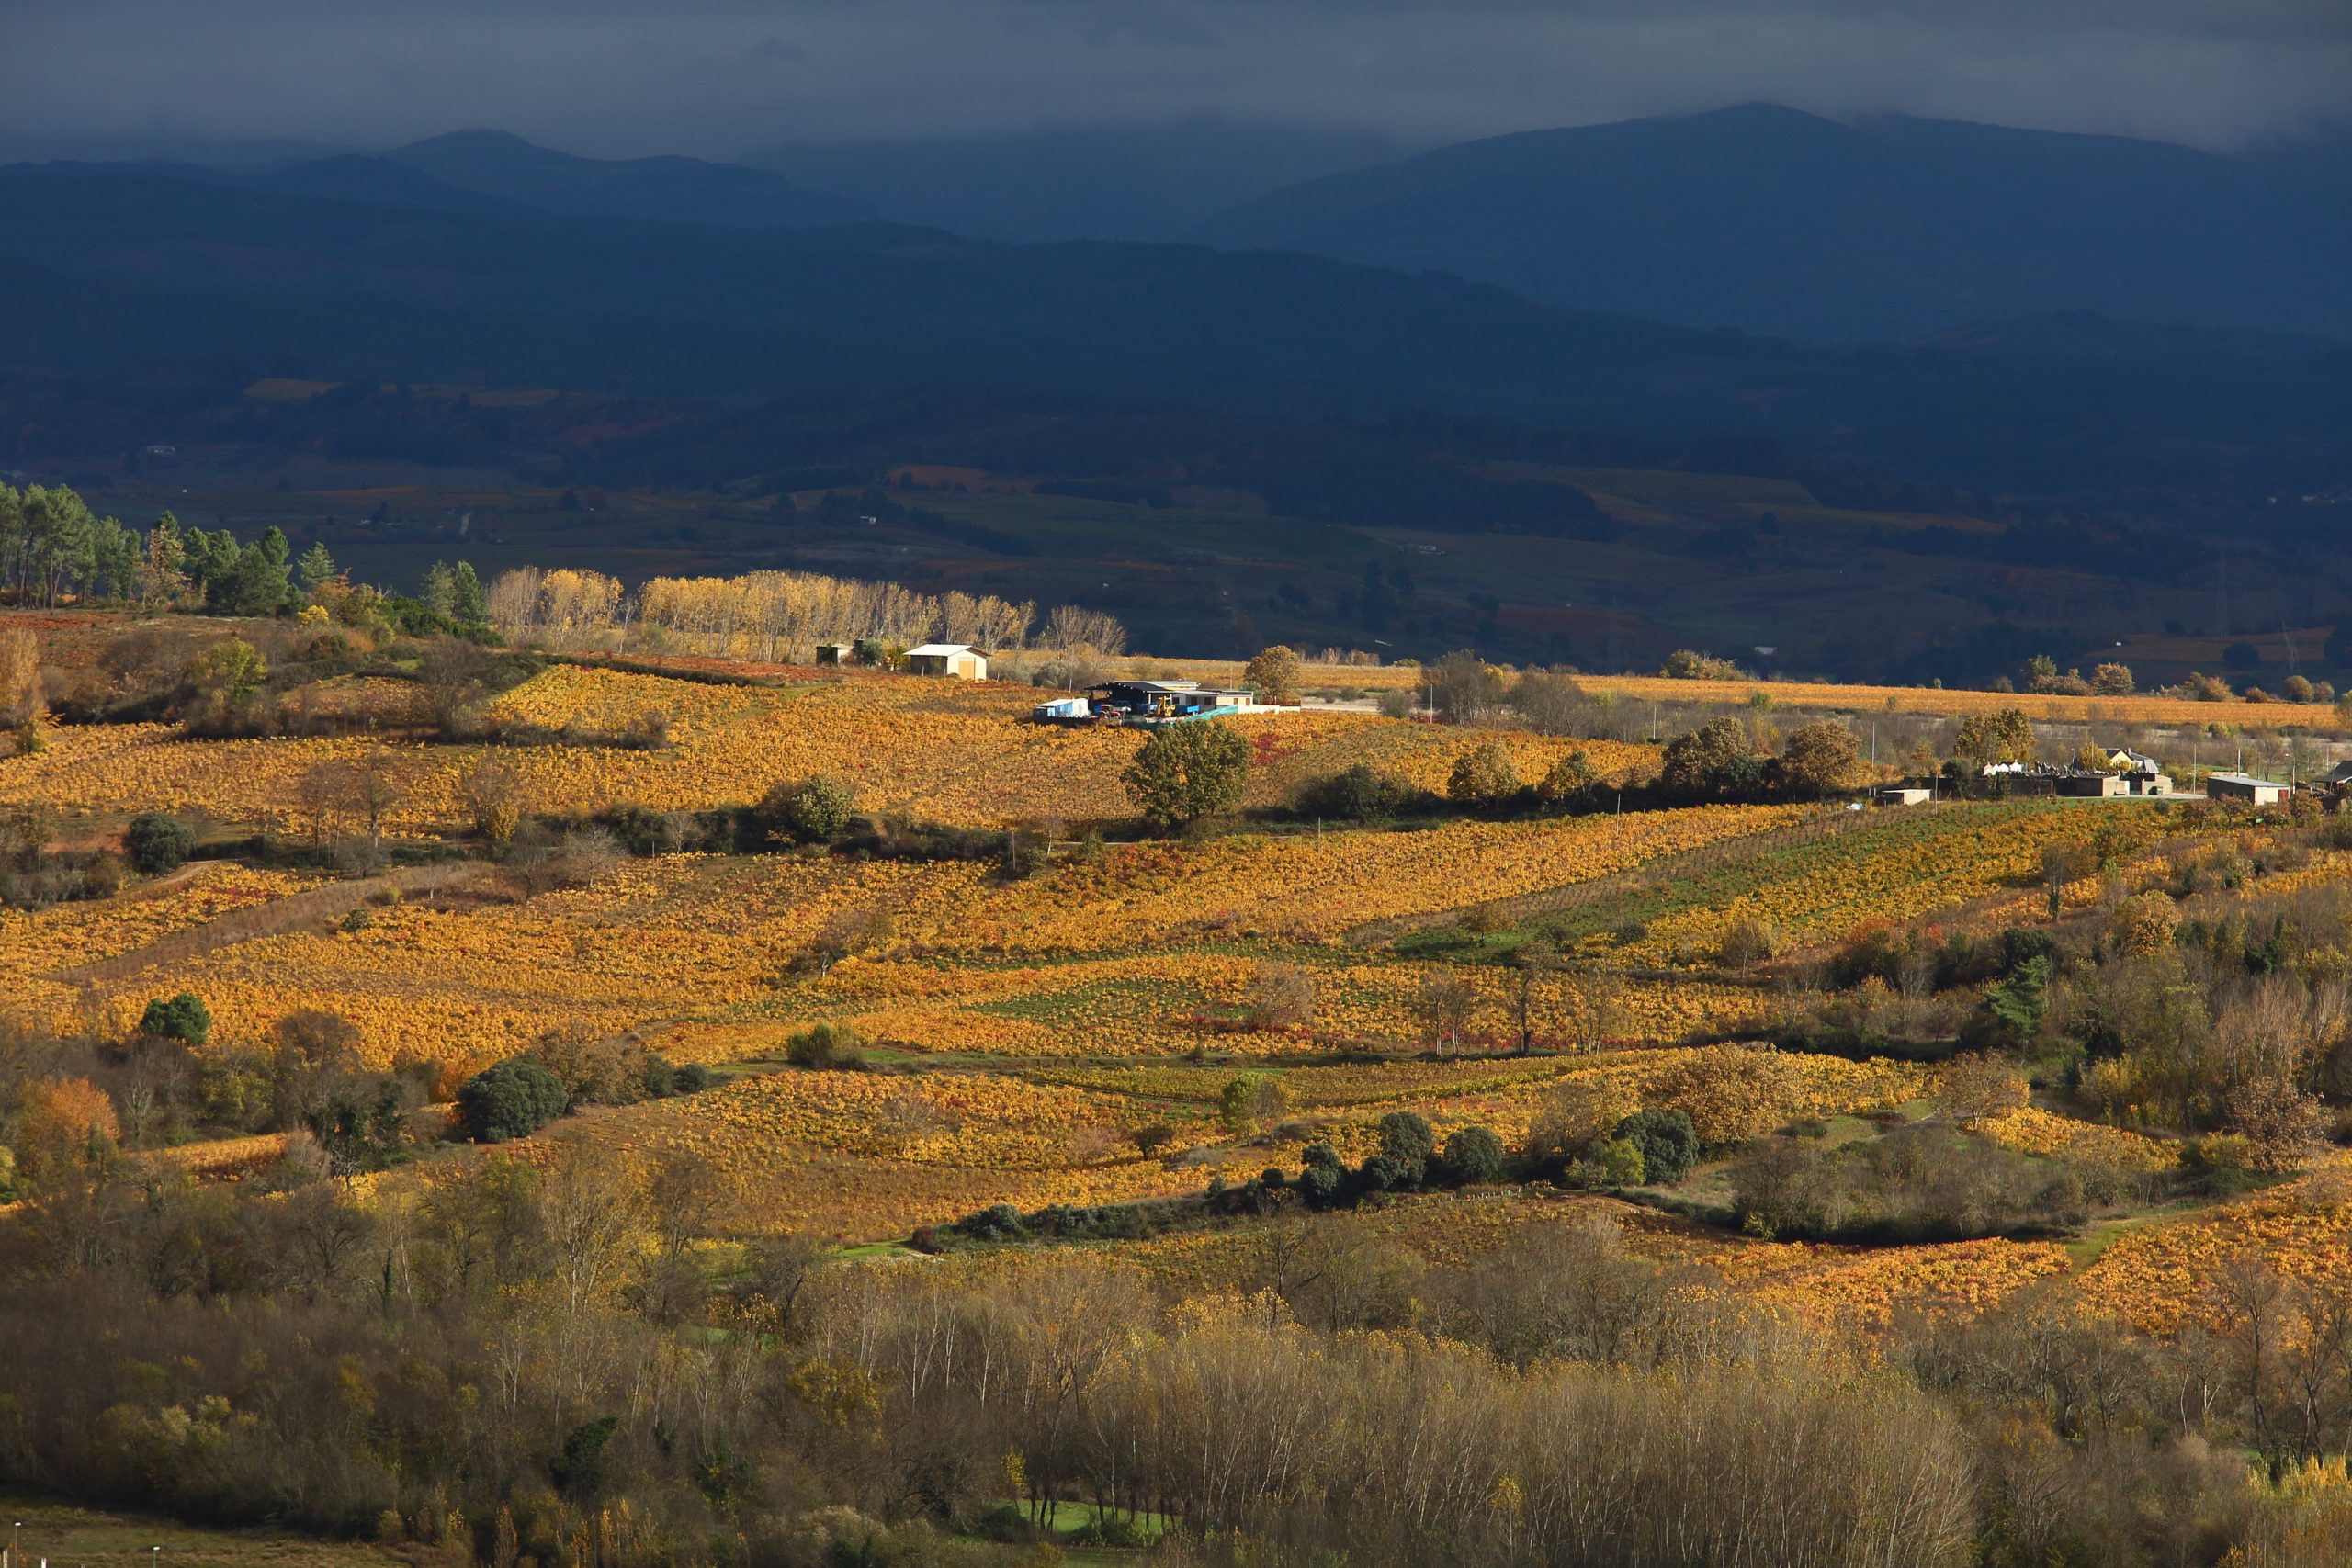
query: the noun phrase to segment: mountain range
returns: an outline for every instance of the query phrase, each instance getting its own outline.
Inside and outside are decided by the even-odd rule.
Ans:
[[[797,185],[773,171],[678,156],[607,160],[585,158],[540,147],[509,132],[476,130],[455,132],[408,144],[385,154],[382,161],[429,177],[445,186],[565,215],[781,228],[828,226],[860,221],[875,215],[862,203]]]
[[[1408,155],[1381,135],[1194,120],[1157,127],[1046,129],[990,137],[774,146],[734,164],[684,157],[596,159],[549,150],[502,130],[461,130],[380,152],[255,160],[254,150],[192,149],[198,160],[141,167],[306,197],[479,213],[502,209],[577,217],[783,229],[838,226],[876,219],[996,241],[1187,240],[1222,249],[1287,251],[1493,284],[1543,304],[1835,343],[1915,341],[2019,317],[2080,312],[2158,323],[2352,340],[2352,291],[2342,281],[2352,246],[2352,133],[2339,132],[2227,155],[2146,141],[1892,117],[1847,123],[1760,104],[1706,113],[1486,138]]]
[[[2074,309],[2142,320],[2351,337],[2352,138],[2339,136],[2229,156],[2144,141],[1893,117],[1847,124],[1774,106],[1750,106],[1699,115],[1523,133],[1472,141],[1272,191],[1205,221],[1197,237],[1223,246],[1293,250],[1492,283],[1548,303],[1824,340],[1902,339],[2017,314]]]
[[[664,397],[737,398],[938,380],[1363,418],[1425,409],[1575,429],[1769,443],[1993,490],[2255,493],[2339,490],[2352,457],[2352,350],[2324,335],[2352,307],[2332,259],[2352,207],[2320,200],[2345,175],[2321,141],[2230,158],[2144,143],[1899,120],[1850,126],[1770,108],[1474,142],[1264,195],[1203,226],[1220,243],[991,242],[863,218],[866,208],[768,170],[678,158],[598,161],[549,151],[501,132],[458,132],[375,156],[345,153],[224,171],[172,164],[59,164],[0,167],[0,365],[101,368],[205,359],[320,377],[556,387]],[[1797,320],[1813,342],[1692,323]]]
[[[781,173],[803,186],[843,193],[893,220],[947,230],[972,237],[1029,243],[1082,239],[1182,240],[1236,204],[1295,184],[1396,160],[1408,151],[1386,134],[1191,118],[1162,125],[1050,127],[984,136],[782,144],[747,153],[744,162]]]

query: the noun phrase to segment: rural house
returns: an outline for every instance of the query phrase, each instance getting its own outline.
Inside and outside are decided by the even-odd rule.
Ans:
[[[933,643],[919,646],[909,650],[905,656],[909,671],[915,674],[973,681],[987,680],[987,657],[968,645]]]
[[[2123,781],[2124,789],[2117,793],[2152,796],[2169,795],[2173,789],[2172,782],[2158,761],[2152,757],[2123,748],[2110,752],[2107,769]]]
[[[1112,712],[1129,721],[1148,723],[1174,719],[1193,719],[1220,716],[1249,711],[1256,705],[1252,694],[1245,690],[1211,688],[1189,680],[1167,681],[1114,681],[1093,693],[1099,711]]]

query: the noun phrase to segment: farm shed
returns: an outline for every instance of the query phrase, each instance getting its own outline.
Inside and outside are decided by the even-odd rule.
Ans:
[[[907,651],[906,658],[908,670],[914,674],[973,681],[987,680],[987,658],[969,645],[923,644]]]
[[[2130,792],[2127,781],[2120,775],[2101,772],[2075,771],[2060,775],[2056,779],[2055,793],[2061,795],[2074,797],[2103,797],[2121,795]]]
[[[1932,790],[1928,787],[1914,785],[1891,785],[1879,787],[1875,792],[1875,802],[1881,806],[1898,807],[1928,803],[1932,798]]]
[[[1032,717],[1037,722],[1062,723],[1088,720],[1091,716],[1091,705],[1088,698],[1081,694],[1048,700],[1033,707]]]
[[[2258,805],[2277,804],[2285,797],[2289,785],[2244,774],[2232,773],[2211,774],[2206,781],[2206,794],[2210,799],[2223,799]]]
[[[821,642],[815,645],[815,662],[820,666],[839,666],[850,664],[853,660],[853,645],[845,642]]]

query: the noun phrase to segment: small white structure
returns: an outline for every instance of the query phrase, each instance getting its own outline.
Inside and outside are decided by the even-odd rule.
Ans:
[[[1874,797],[1878,806],[1899,807],[1928,803],[1932,798],[1932,792],[1928,787],[1907,785],[1885,785],[1876,789]]]
[[[2071,771],[2054,777],[2053,794],[2073,797],[2105,797],[2123,795],[2130,792],[2130,786],[2122,775],[2103,772]]]
[[[2206,781],[2206,793],[2209,799],[2237,801],[2258,806],[2278,804],[2288,793],[2288,785],[2240,773],[2232,773],[2210,774]]]
[[[1088,720],[1091,716],[1091,704],[1085,695],[1070,695],[1039,704],[1033,707],[1033,719],[1039,722],[1069,722]]]
[[[973,681],[987,680],[987,657],[968,645],[933,644],[922,645],[908,650],[906,657],[908,670],[914,674]]]

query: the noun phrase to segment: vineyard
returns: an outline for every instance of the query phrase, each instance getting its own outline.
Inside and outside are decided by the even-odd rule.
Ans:
[[[2342,724],[2332,707],[2205,700],[2148,694],[2086,696],[2048,692],[2007,693],[1755,679],[1711,680],[1656,675],[1599,674],[1578,679],[1585,691],[1627,702],[1749,707],[1760,698],[1775,708],[1853,715],[1894,714],[1958,718],[2015,706],[2032,719],[2103,726],[2143,724],[2199,727],[2220,723],[2257,730],[2299,728],[2334,733]],[[1308,662],[1303,669],[1303,683],[1311,690],[1374,693],[1423,689],[1431,672],[1420,666]],[[1231,682],[1240,677],[1242,665],[1231,660],[1134,658],[1123,661],[1126,673],[1137,676],[1165,674],[1212,682]]]
[[[1088,833],[1126,822],[1136,733],[1026,724],[1029,690],[782,668],[737,683],[709,659],[670,676],[557,661],[498,695],[487,712],[530,742],[417,738],[418,687],[379,675],[297,689],[322,734],[199,740],[156,722],[56,726],[43,749],[0,762],[0,801],[38,807],[99,840],[138,810],[176,811],[221,848],[105,897],[0,910],[0,974],[10,1026],[62,1039],[134,1040],[160,998],[200,998],[208,1024],[186,1073],[283,1057],[290,1019],[330,1017],[360,1071],[406,1071],[438,1096],[494,1064],[608,1041],[717,1077],[698,1092],[592,1102],[521,1145],[540,1165],[590,1146],[647,1171],[686,1158],[708,1172],[728,1235],[884,1245],[990,1213],[1193,1213],[1204,1192],[1299,1191],[1318,1161],[1369,1169],[1404,1115],[1441,1151],[1476,1133],[1532,1165],[1536,1179],[1363,1204],[1350,1234],[1449,1269],[1507,1254],[1529,1226],[1607,1221],[1634,1256],[1789,1320],[1870,1338],[1913,1319],[2058,1298],[2158,1335],[2219,1323],[2212,1281],[2251,1245],[2301,1280],[2341,1267],[2352,1215],[2334,1166],[2208,1201],[2165,1201],[2200,1154],[2195,1134],[2100,1115],[2055,1072],[1976,1108],[1949,1063],[1998,975],[1940,980],[1836,980],[1855,942],[2044,942],[2086,987],[2117,910],[2138,896],[2294,900],[2307,928],[2332,920],[2346,846],[2279,822],[2209,825],[2138,803],[1996,800],[1883,814],[1809,804],[1704,805],[1583,815],[1465,813],[1400,826],[1287,818],[1196,834]],[[692,851],[642,845],[540,886],[476,841],[469,781],[488,763],[510,780],[525,818],[749,807],[783,780],[842,778],[858,811],[1051,840],[1053,853],[1012,868],[995,852],[899,857],[781,840]],[[1980,1150],[2020,1184],[2084,1192],[2075,1216],[1937,1241],[1740,1229],[1744,1147],[1804,1139],[1819,1171],[1900,1171],[1910,1146]],[[1604,777],[1636,785],[1657,772],[1657,749],[1312,711],[1242,718],[1246,808],[1276,807],[1359,762],[1442,796],[1458,759],[1489,742],[1521,784],[1578,749]],[[1176,1292],[1250,1291],[1263,1260],[1262,1204],[1120,1242],[1091,1241]],[[249,1180],[304,1145],[285,1126],[223,1129],[138,1151],[156,1177]],[[303,849],[358,833],[348,806],[326,821],[311,780],[363,762],[384,783],[377,828],[405,857],[354,869]],[[1660,1185],[1601,1168],[1611,1127],[1679,1114],[1704,1147],[1697,1170]],[[1838,701],[1960,715],[1974,695],[1836,689]],[[390,1202],[416,1177],[398,1168],[355,1177],[350,1190]],[[820,1023],[851,1045],[849,1061],[809,1062],[803,1042]],[[1899,1052],[1883,1020],[1898,1015],[1941,1036]],[[1816,1050],[1808,1032],[1849,1016],[1879,1021]],[[1373,687],[1394,672],[1336,667],[1308,680]],[[241,848],[253,829],[272,834],[274,860]],[[2065,992],[2034,1000],[2057,1029]]]
[[[345,735],[318,739],[188,740],[169,725],[132,724],[61,728],[44,750],[0,770],[0,799],[101,816],[154,807],[301,833],[314,826],[303,784],[322,768],[384,753],[392,797],[383,822],[398,832],[443,833],[463,825],[463,783],[488,755],[514,770],[513,787],[526,811],[579,815],[626,804],[662,812],[754,803],[779,780],[827,773],[854,781],[861,808],[971,827],[1117,818],[1128,809],[1118,778],[1141,741],[1136,731],[1063,728],[1023,723],[1037,694],[1019,688],[888,677],[779,688],[717,684],[562,664],[499,696],[484,716],[558,738],[552,745],[490,748]],[[1238,718],[1255,764],[1243,805],[1286,802],[1301,784],[1361,761],[1423,788],[1442,788],[1457,757],[1480,741],[1475,733],[1351,713]],[[1574,749],[1608,776],[1640,776],[1654,769],[1655,748],[1603,741],[1568,741],[1515,733],[1505,738],[1511,767],[1531,784]],[[298,688],[317,713],[375,713],[395,728],[414,704],[413,688],[383,680]],[[639,750],[597,741],[656,725],[665,743]]]

